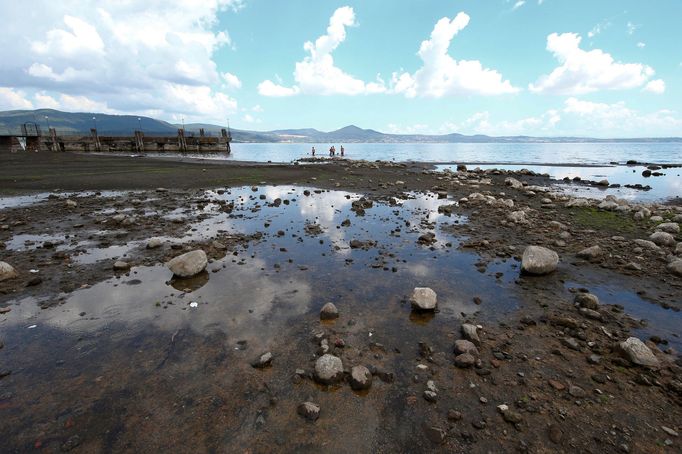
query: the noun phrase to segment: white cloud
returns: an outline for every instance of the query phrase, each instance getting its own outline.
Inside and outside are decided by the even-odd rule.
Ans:
[[[657,79],[649,82],[647,84],[644,88],[644,90],[653,93],[657,94],[661,94],[665,92],[666,87],[665,82],[661,79]]]
[[[640,49],[645,47],[647,45],[643,42],[639,42],[635,45]]]
[[[640,26],[628,21],[626,25],[628,34],[632,35],[633,34],[635,33],[638,28],[640,28]]]
[[[0,87],[0,109],[6,110],[23,109],[33,109],[33,103],[27,99],[25,94],[22,91],[7,87]]]
[[[242,87],[242,83],[240,79],[235,75],[231,73],[227,72],[221,74],[222,77],[228,87],[232,88],[236,88],[238,89]]]
[[[515,10],[521,7],[526,3],[525,0],[519,0],[513,5],[512,10]]]
[[[630,89],[642,86],[653,76],[654,70],[649,66],[638,63],[622,63],[614,61],[611,55],[598,49],[587,51],[580,48],[581,37],[574,33],[552,34],[547,37],[547,50],[553,53],[560,65],[549,74],[541,76],[535,84],[530,84],[529,88],[531,92],[567,95],[584,94],[601,90],[609,90]]]
[[[682,117],[676,112],[665,109],[646,113],[641,112],[629,107],[623,101],[609,104],[583,100],[570,96],[559,108],[550,109],[539,115],[526,117],[516,120],[506,120],[494,121],[489,111],[478,112],[463,121],[446,123],[440,128],[441,133],[457,132],[467,134],[484,134],[496,136],[513,135],[594,137],[659,137],[678,136],[682,125]]]
[[[260,113],[264,112],[264,110],[261,106],[257,104],[251,109],[253,112]]]
[[[314,43],[309,41],[304,44],[304,50],[309,54],[301,61],[296,63],[294,74],[295,85],[287,87],[269,80],[265,80],[258,85],[258,90],[261,95],[277,97],[292,96],[300,93],[322,95],[355,95],[381,93],[387,91],[384,82],[377,76],[377,82],[365,82],[345,72],[335,65],[332,55],[333,51],[346,40],[346,27],[356,26],[355,14],[353,8],[345,6],[336,10],[330,18],[327,33],[319,37]]]
[[[26,6],[20,2],[0,2],[0,15],[3,19],[3,38],[13,45],[0,47],[0,79],[6,85],[21,89],[36,107],[71,109],[106,108],[108,112],[144,114],[151,111],[164,118],[184,116],[191,121],[221,120],[227,112],[223,109],[233,109],[237,103],[221,91],[221,87],[237,88],[241,81],[230,73],[220,73],[214,60],[215,52],[223,46],[233,44],[226,30],[217,30],[217,12],[229,8],[239,8],[241,0],[149,0],[143,3],[112,0],[62,0],[58,1],[36,0],[30,6],[41,13],[30,17],[26,15]],[[190,92],[199,97],[199,102],[190,98]]]
[[[450,96],[471,94],[494,95],[506,93],[513,93],[520,91],[507,80],[503,80],[502,75],[494,70],[484,68],[479,61],[455,60],[447,53],[454,36],[467,26],[469,22],[469,16],[461,11],[452,21],[446,17],[439,20],[432,31],[430,39],[422,42],[418,54],[424,65],[413,74],[405,72],[401,74],[394,73],[392,77],[391,86],[393,92],[402,93],[409,97],[423,96],[437,98],[445,96]]]

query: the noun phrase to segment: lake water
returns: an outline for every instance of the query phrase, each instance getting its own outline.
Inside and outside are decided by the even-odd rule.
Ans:
[[[654,163],[682,163],[682,143],[665,143],[515,143],[455,144],[433,143],[424,144],[400,143],[354,143],[344,144],[346,152],[345,157],[352,159],[439,162],[530,164],[608,164],[612,162],[624,163],[629,160]],[[229,157],[223,154],[210,156],[204,154],[200,156],[218,159],[267,162],[288,162],[304,157],[310,157],[311,146],[315,146],[318,156],[328,156],[328,150],[331,144],[255,143],[232,143],[232,153]],[[341,144],[336,144],[337,150]]]

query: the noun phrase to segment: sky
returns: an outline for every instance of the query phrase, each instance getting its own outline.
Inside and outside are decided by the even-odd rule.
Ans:
[[[330,131],[350,124],[392,133],[621,137],[682,136],[682,0],[368,0],[90,0],[33,0],[29,3],[0,0],[0,62],[0,110],[53,108],[67,111],[146,115],[173,122],[226,124],[238,129],[267,130],[310,127]]]

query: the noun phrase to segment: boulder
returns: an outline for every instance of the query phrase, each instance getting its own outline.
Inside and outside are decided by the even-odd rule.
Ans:
[[[549,249],[539,246],[528,246],[524,251],[522,258],[522,271],[529,274],[538,275],[548,274],[556,270],[559,261],[559,257],[557,253]]]
[[[338,318],[339,315],[338,310],[334,304],[328,301],[322,308],[320,312],[320,320],[330,320]]]
[[[251,366],[255,368],[263,368],[268,367],[272,364],[273,356],[271,352],[267,352],[262,354],[257,358],[253,361],[251,362]]]
[[[315,364],[315,379],[320,383],[329,385],[339,382],[343,377],[343,364],[340,358],[337,357],[330,354],[325,354],[318,358]]]
[[[372,384],[372,375],[370,371],[364,366],[358,365],[360,366],[354,366],[351,370],[350,385],[353,390],[365,390],[370,388]]]
[[[435,292],[431,288],[425,287],[417,287],[413,289],[413,293],[410,299],[413,309],[425,311],[431,311],[435,310],[437,303],[437,296]]]
[[[676,242],[675,238],[672,234],[662,231],[658,231],[650,235],[649,239],[654,243],[659,246],[664,246],[668,247],[675,246]]]
[[[633,240],[633,242],[639,246],[643,248],[644,248],[656,251],[660,250],[660,247],[653,242],[648,240],[638,239]]]
[[[198,249],[198,250],[191,251],[176,257],[166,263],[166,266],[173,272],[175,276],[182,277],[190,277],[199,273],[205,269],[208,263],[207,256],[203,250]]]
[[[621,350],[625,357],[631,361],[634,364],[647,367],[656,367],[660,363],[651,350],[639,339],[635,337],[631,337],[619,344]]]
[[[113,268],[116,271],[125,271],[129,270],[131,266],[130,263],[123,261],[119,260],[114,263]]]
[[[0,261],[0,282],[17,277],[18,274],[12,266],[6,262]]]
[[[464,368],[468,368],[474,366],[476,362],[476,358],[469,353],[463,353],[455,357],[454,362],[457,367]]]

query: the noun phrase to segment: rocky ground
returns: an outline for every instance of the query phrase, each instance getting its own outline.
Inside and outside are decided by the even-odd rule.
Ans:
[[[682,302],[682,207],[673,204],[643,205],[611,198],[599,201],[575,198],[553,189],[550,178],[528,172],[480,171],[435,172],[424,165],[336,160],[294,165],[219,164],[75,156],[72,161],[47,154],[39,163],[7,155],[0,176],[5,194],[50,189],[50,195],[36,203],[0,209],[0,430],[6,451],[129,451],[171,449],[181,451],[328,452],[677,452],[682,428],[682,361],[674,346],[680,344],[680,324],[675,325]],[[68,374],[52,370],[54,351],[39,340],[22,348],[20,336],[1,333],[25,305],[38,304],[43,311],[67,311],[70,294],[113,278],[135,279],[135,268],[167,263],[175,276],[168,283],[180,293],[192,295],[224,261],[245,262],[244,250],[254,244],[277,249],[280,235],[264,226],[242,233],[219,229],[207,235],[194,235],[189,227],[219,212],[238,217],[257,213],[263,204],[289,204],[289,199],[270,202],[259,196],[260,184],[285,183],[326,190],[347,190],[364,196],[352,202],[354,217],[338,229],[366,222],[377,204],[396,207],[408,198],[427,197],[444,201],[437,209],[447,221],[431,223],[426,212],[413,238],[394,229],[390,234],[408,239],[421,251],[442,257],[471,252],[478,258],[462,280],[487,275],[503,295],[452,284],[475,309],[447,319],[441,292],[421,288],[419,280],[400,283],[408,292],[376,292],[388,301],[368,308],[360,296],[336,299],[336,288],[320,289],[310,310],[293,316],[264,342],[239,343],[227,333],[205,334],[178,329],[168,341],[136,335],[126,339],[125,349],[115,342],[125,335],[110,327],[89,339],[109,360],[93,371],[86,359],[73,358]],[[399,264],[389,264],[401,250],[386,239],[364,237],[349,242],[350,249],[379,254],[380,266],[361,255],[367,266],[404,278]],[[231,186],[254,186],[248,207],[224,196]],[[513,297],[517,307],[497,317],[492,300]],[[314,239],[324,228],[311,224],[292,227],[298,235]],[[60,354],[75,347],[55,334]],[[639,301],[636,315],[622,298]],[[27,362],[52,364],[35,372]],[[19,252],[12,243],[20,235],[24,247]],[[377,287],[390,280],[377,274]],[[649,310],[663,318],[642,317]],[[438,241],[442,233],[453,242]],[[605,285],[622,293],[603,291]],[[68,403],[78,395],[78,406]]]

